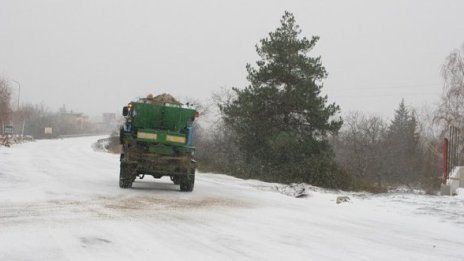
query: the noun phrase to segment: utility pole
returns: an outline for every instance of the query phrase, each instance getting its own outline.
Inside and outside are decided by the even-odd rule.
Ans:
[[[11,80],[14,82],[17,84],[18,84],[18,97],[17,106],[17,110],[19,110],[20,100],[20,94],[21,86],[19,82],[15,80]]]

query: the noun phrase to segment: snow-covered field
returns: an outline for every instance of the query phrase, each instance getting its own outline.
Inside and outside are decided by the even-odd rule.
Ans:
[[[150,177],[135,182],[133,189],[123,190],[118,187],[119,156],[92,150],[91,146],[100,136],[57,140],[47,140],[15,145],[10,148],[0,147],[0,260],[464,260],[464,196],[446,197],[409,194],[392,194],[374,195],[358,193],[339,193],[310,187],[305,198],[294,198],[279,193],[281,186],[255,181],[246,181],[222,175],[198,173],[193,193],[183,193],[167,179],[156,180]],[[351,199],[348,203],[336,204],[336,197],[347,194]]]

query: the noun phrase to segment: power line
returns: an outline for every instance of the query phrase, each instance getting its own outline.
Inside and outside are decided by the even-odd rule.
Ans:
[[[397,97],[410,96],[419,96],[417,95],[424,96],[434,96],[438,97],[440,96],[435,93],[427,93],[422,92],[418,93],[406,93],[388,94],[368,95],[358,94],[360,95],[340,95],[334,94],[328,95],[330,99],[339,98],[377,98],[392,97],[399,96]]]
[[[394,89],[400,89],[407,88],[411,89],[411,87],[441,87],[441,84],[412,84],[408,85],[393,85],[379,86],[369,87],[365,87],[343,88],[337,90],[337,91],[341,91],[358,90],[375,90]],[[326,88],[331,89],[330,87],[324,86]],[[370,86],[368,85],[360,85],[363,86]]]

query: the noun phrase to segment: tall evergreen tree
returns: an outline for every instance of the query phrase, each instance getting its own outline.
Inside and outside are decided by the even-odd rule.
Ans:
[[[418,180],[419,176],[420,168],[421,150],[419,142],[419,135],[417,131],[418,126],[414,114],[407,109],[403,99],[395,112],[395,116],[390,125],[387,135],[385,148],[389,151],[386,162],[389,166],[386,169],[387,179],[390,184],[411,184]]]
[[[260,41],[256,48],[257,52],[261,59],[256,62],[256,67],[247,64],[249,86],[244,89],[233,88],[236,98],[220,105],[224,121],[235,133],[237,145],[245,156],[247,166],[254,176],[276,181],[302,181],[329,186],[334,186],[333,166],[333,154],[327,139],[328,135],[338,131],[342,123],[340,117],[335,117],[340,108],[335,104],[327,104],[327,96],[321,96],[322,80],[328,76],[319,56],[311,57],[307,54],[313,49],[319,38],[313,36],[310,41],[305,37],[300,37],[301,31],[295,20],[294,15],[286,11],[281,20],[281,26]]]

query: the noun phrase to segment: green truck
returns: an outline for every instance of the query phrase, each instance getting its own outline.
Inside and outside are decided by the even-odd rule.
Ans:
[[[169,95],[164,94],[154,97],[150,95],[135,102],[131,102],[122,108],[125,121],[120,130],[120,142],[123,146],[120,161],[120,172],[119,187],[124,188],[130,188],[137,177],[143,179],[146,174],[158,179],[168,175],[173,183],[180,186],[180,191],[193,191],[195,178],[196,161],[194,159],[195,148],[192,143],[192,124],[198,115],[197,111],[190,106],[181,104]]]

